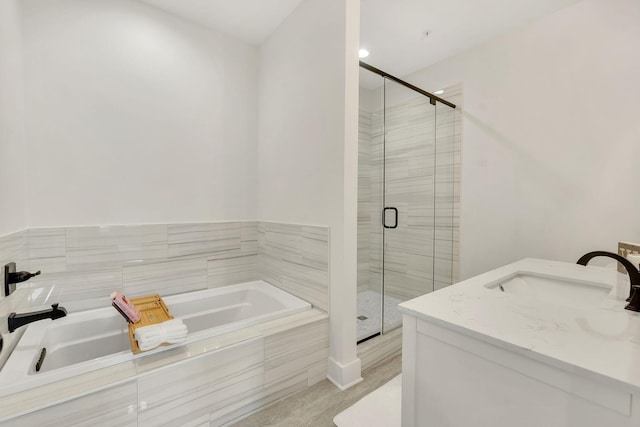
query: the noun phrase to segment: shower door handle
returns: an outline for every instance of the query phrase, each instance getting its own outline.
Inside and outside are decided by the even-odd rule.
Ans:
[[[393,229],[397,228],[398,226],[398,212],[397,208],[393,207],[385,207],[383,210],[382,220],[383,226],[384,228]],[[388,226],[386,221],[387,215],[387,211],[393,211],[394,215],[394,222],[392,226]]]

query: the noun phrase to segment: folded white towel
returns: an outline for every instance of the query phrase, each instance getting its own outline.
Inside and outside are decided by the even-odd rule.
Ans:
[[[134,335],[139,347],[141,351],[146,351],[157,347],[163,343],[168,343],[172,344],[185,342],[188,331],[187,328],[180,319],[173,319],[161,323],[137,328]]]

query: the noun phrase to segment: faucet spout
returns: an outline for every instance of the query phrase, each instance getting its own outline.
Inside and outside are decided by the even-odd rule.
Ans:
[[[33,322],[45,319],[51,319],[53,320],[58,319],[67,315],[67,310],[63,307],[59,307],[57,303],[52,305],[52,309],[43,310],[35,312],[16,314],[15,312],[10,314],[7,319],[8,321],[8,329],[10,333],[13,333],[17,328]]]
[[[604,251],[593,251],[595,252],[590,252],[582,256],[577,262],[578,264],[586,266],[591,259],[601,256],[608,257],[614,259],[624,266],[628,274],[630,282],[630,294],[626,301],[631,301],[632,297],[637,293],[640,295],[638,291],[640,288],[640,270],[625,258],[617,254]],[[636,311],[634,307],[631,304],[625,308]]]

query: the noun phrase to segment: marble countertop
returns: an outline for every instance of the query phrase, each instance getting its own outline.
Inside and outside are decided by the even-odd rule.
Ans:
[[[640,314],[623,309],[629,288],[626,276],[618,273],[615,269],[536,259],[525,259],[463,281],[454,285],[400,304],[400,310],[404,313],[490,343],[537,360],[572,372],[624,386],[636,392],[640,391]],[[529,273],[594,283],[611,288],[610,292],[597,306],[589,308],[570,307],[498,291],[489,287],[519,273]]]

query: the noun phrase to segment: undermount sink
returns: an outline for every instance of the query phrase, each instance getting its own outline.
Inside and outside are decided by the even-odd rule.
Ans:
[[[545,276],[528,273],[520,273],[488,286],[489,289],[543,302],[575,308],[593,308],[598,307],[611,291],[611,286],[601,283],[572,280],[562,278]]]

